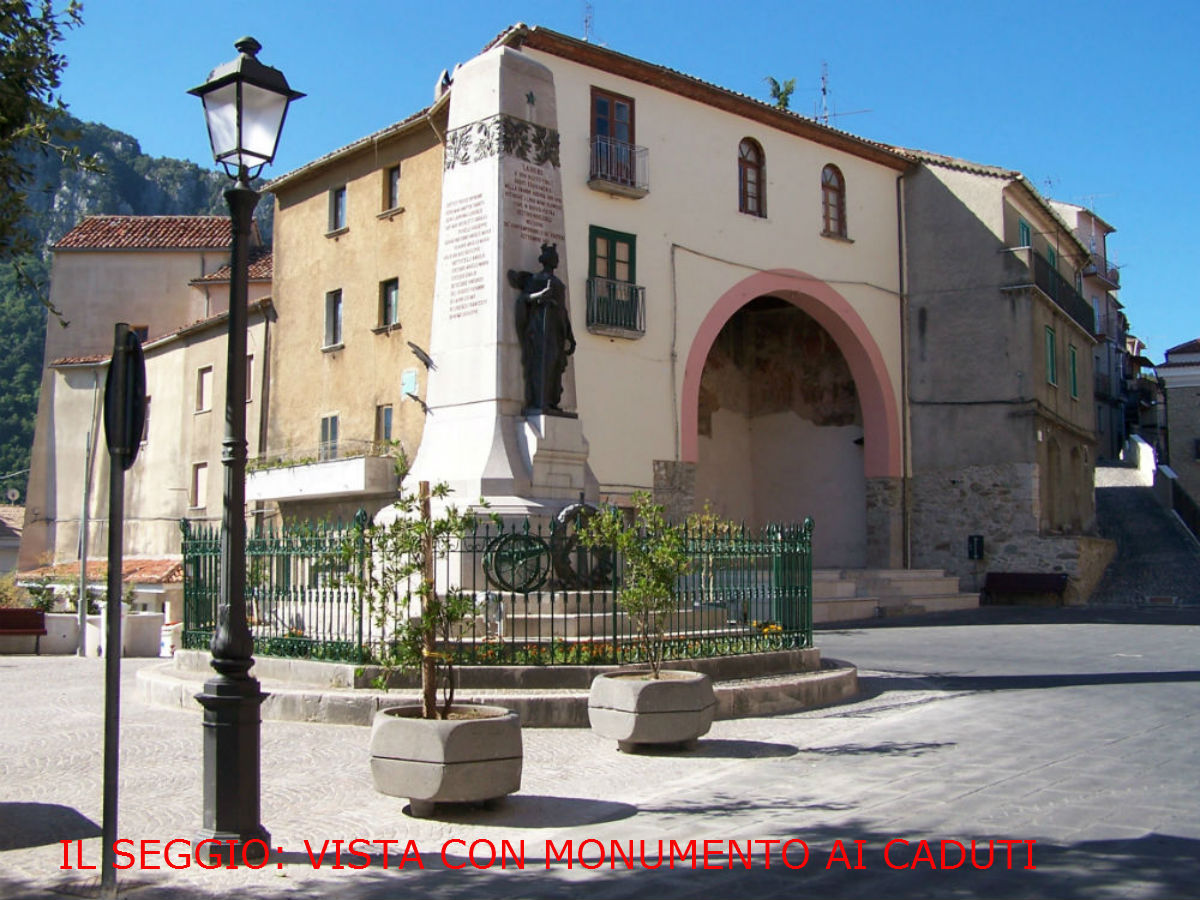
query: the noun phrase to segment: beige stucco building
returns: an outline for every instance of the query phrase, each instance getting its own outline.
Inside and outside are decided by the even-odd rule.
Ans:
[[[115,323],[125,321],[141,334],[146,358],[148,418],[138,459],[127,474],[125,549],[127,557],[159,558],[179,555],[179,518],[220,518],[225,356],[228,287],[229,219],[225,217],[139,217],[105,216],[87,218],[55,245],[50,298],[69,326],[47,328],[46,351],[19,564],[21,570],[79,558],[85,482],[89,525],[88,555],[95,558],[107,552],[108,458],[101,419],[104,386]],[[257,446],[259,412],[266,372],[271,257],[258,250],[250,292],[248,432],[251,447]]]
[[[437,243],[446,101],[433,108],[336,151],[270,183],[276,200],[274,244],[274,297],[283,323],[272,349],[270,415],[264,444],[248,480],[247,498],[268,504],[288,519],[349,519],[360,506],[378,510],[396,495],[398,463],[416,453],[426,416],[421,404],[427,370],[420,357],[427,345]]]
[[[501,35],[494,47],[516,49],[551,70],[556,97],[563,233],[558,241],[577,345],[570,374],[598,497],[622,502],[640,487],[688,510],[707,501],[720,513],[756,525],[820,512],[817,562],[834,566],[900,565],[903,394],[897,178],[911,163],[895,151],[657,66],[538,28],[518,26]],[[268,456],[283,460],[356,455],[380,437],[379,409],[392,406],[392,435],[411,459],[419,445],[423,421],[440,410],[422,408],[427,370],[408,342],[427,349],[435,267],[446,108],[456,103],[453,84],[429,110],[275,180],[275,300],[284,324],[273,350]],[[249,496],[277,501],[282,512],[340,514],[387,503],[366,467],[339,496],[318,496],[333,467],[319,459],[283,474],[254,473]],[[384,285],[398,279],[398,324],[388,327]]]

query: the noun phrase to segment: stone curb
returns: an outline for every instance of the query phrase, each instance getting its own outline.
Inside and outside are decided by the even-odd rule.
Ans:
[[[716,719],[724,719],[792,713],[849,699],[858,694],[857,668],[845,663],[827,661],[821,670],[720,682],[714,685],[717,701]],[[261,687],[268,696],[261,707],[263,719],[368,726],[380,708],[416,701],[416,692],[306,687],[297,687],[278,682],[264,681]],[[458,689],[455,701],[476,702],[505,707],[518,712],[524,727],[588,727],[587,690],[494,690]],[[180,672],[170,661],[138,670],[136,677],[139,698],[148,704],[200,712],[200,708],[194,697],[202,687],[205,676],[197,672]]]

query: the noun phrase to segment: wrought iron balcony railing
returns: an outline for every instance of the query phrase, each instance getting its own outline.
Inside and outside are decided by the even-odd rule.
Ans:
[[[587,283],[587,327],[590,332],[614,336],[633,338],[641,337],[645,331],[644,287],[631,283],[596,277],[591,277]]]
[[[1094,309],[1078,292],[1073,284],[1052,267],[1047,259],[1036,252],[1030,251],[1035,284],[1069,316],[1088,332],[1094,334],[1096,325]]]
[[[648,172],[648,149],[607,137],[596,136],[591,139],[590,147],[589,186],[594,189],[636,198],[644,196],[649,193]]]
[[[1113,261],[1108,260],[1103,254],[1091,253],[1090,259],[1083,272],[1084,276],[1095,276],[1101,278],[1112,289],[1119,289],[1120,285],[1119,270]]]

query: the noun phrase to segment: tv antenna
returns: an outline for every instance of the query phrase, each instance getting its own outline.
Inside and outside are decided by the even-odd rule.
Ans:
[[[829,113],[829,74],[827,61],[822,60],[821,67],[819,109],[814,109],[814,118],[824,125],[828,127],[830,119],[871,112],[871,109],[863,109],[846,112],[839,112]]]
[[[592,35],[594,19],[594,12],[593,5],[589,2],[584,2],[583,35],[582,41],[590,43]]]

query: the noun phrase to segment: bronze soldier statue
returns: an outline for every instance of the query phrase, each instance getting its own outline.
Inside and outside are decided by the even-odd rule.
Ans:
[[[577,348],[570,322],[565,285],[554,273],[559,264],[556,244],[543,244],[539,261],[544,268],[539,272],[508,270],[509,284],[521,291],[516,301],[516,327],[520,343],[525,382],[525,412],[561,413],[563,378],[569,357]]]

